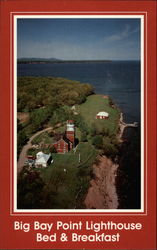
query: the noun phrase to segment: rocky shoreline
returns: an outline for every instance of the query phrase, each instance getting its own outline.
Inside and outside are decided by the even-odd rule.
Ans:
[[[117,209],[118,207],[118,197],[116,191],[115,181],[118,164],[116,164],[110,159],[105,156],[99,156],[96,162],[92,165],[94,177],[95,178],[90,181],[90,186],[86,197],[84,202],[87,209]]]
[[[117,173],[119,166],[117,162],[116,163],[112,160],[104,155],[103,156],[99,156],[96,161],[92,166],[94,178],[90,181],[90,186],[87,193],[84,203],[87,209],[118,209],[119,205],[118,196],[116,188],[116,179]],[[123,142],[123,137],[124,131],[127,127],[131,126],[132,127],[136,127],[136,124],[128,124],[124,123],[123,118],[123,113],[120,114],[119,125],[119,132],[117,136],[117,138],[120,144]]]

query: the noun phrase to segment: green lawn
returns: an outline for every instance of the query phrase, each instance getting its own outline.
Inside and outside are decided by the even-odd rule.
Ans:
[[[52,196],[49,201],[49,205],[52,208],[68,209],[77,207],[78,208],[82,208],[82,200],[89,186],[90,174],[91,166],[97,156],[97,152],[91,144],[86,142],[87,143],[80,143],[75,153],[71,152],[64,154],[52,154],[53,159],[54,161],[51,165],[44,169],[43,167],[41,170],[41,175],[43,179],[46,184],[46,188]],[[79,153],[81,156],[81,162],[79,162]],[[79,192],[79,196],[77,197],[78,192]],[[66,172],[63,170],[66,169]]]
[[[116,133],[118,128],[119,115],[119,111],[117,108],[113,107],[109,104],[109,99],[105,98],[104,99],[102,95],[92,95],[87,97],[87,101],[86,102],[82,104],[77,106],[77,111],[81,114],[89,128],[94,126],[97,130],[102,130],[103,128],[108,129],[110,134]],[[104,111],[109,113],[109,118],[106,120],[99,120],[95,118],[97,113],[101,111]]]

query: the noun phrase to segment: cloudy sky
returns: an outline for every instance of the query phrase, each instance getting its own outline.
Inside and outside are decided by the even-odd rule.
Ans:
[[[101,60],[105,59],[116,60],[140,60],[140,20],[133,18],[126,19],[116,18],[112,19],[108,18],[94,19],[96,18],[79,19],[75,18],[69,19],[64,18],[60,19],[53,18],[51,19],[18,19],[17,24],[17,48],[18,58],[29,57],[55,58],[69,60]]]

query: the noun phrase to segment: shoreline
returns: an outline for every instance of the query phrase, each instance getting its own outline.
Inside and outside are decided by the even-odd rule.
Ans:
[[[121,111],[119,121],[119,132],[117,136],[117,138],[120,144],[121,143],[124,141],[123,138],[124,130],[129,127],[134,127],[134,128],[138,126],[137,122],[132,123],[128,124],[130,123],[125,123],[124,120],[123,115],[124,115]]]
[[[88,190],[87,194],[85,198],[84,203],[87,209],[118,209],[119,205],[119,201],[117,189],[116,184],[116,179],[119,166],[119,164],[113,161],[109,158],[104,155],[102,156],[99,155],[96,164],[95,162],[92,166],[94,177],[90,182],[90,186]],[[117,137],[119,144],[123,143],[123,136],[125,128],[130,127],[137,127],[137,123],[129,124],[125,123],[123,120],[123,114],[121,111],[119,121],[119,132],[117,135]]]
[[[90,186],[87,193],[84,203],[86,207],[86,209],[117,209],[119,205],[117,192],[116,191],[116,186],[115,184],[116,180],[116,176],[117,170],[119,166],[110,159],[103,155],[104,156],[99,156],[96,162],[92,166],[94,177],[90,182]]]

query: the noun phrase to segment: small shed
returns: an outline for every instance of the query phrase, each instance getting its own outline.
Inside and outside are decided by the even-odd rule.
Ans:
[[[108,119],[109,115],[110,114],[104,111],[102,111],[98,113],[97,112],[96,119]]]
[[[35,167],[39,168],[37,167],[47,167],[48,163],[51,161],[52,163],[52,159],[51,154],[46,154],[42,152],[39,152],[36,154]]]

